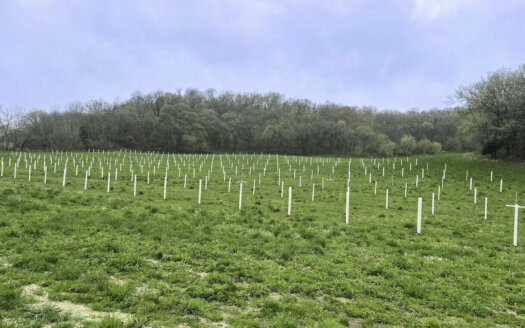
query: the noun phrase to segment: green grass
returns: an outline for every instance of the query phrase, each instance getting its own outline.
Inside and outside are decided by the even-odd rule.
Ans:
[[[76,178],[72,158],[93,158],[91,153],[70,153],[66,186],[62,187],[63,166],[67,153],[52,156],[62,158],[55,174],[46,152],[48,170],[47,185],[43,184],[43,153],[22,153],[15,181],[13,169],[19,154],[0,153],[4,160],[4,176],[0,180],[0,327],[157,327],[172,326],[211,327],[219,325],[265,327],[356,327],[393,326],[416,327],[460,327],[525,326],[525,254],[522,247],[512,247],[513,210],[504,205],[515,203],[516,192],[519,204],[525,204],[525,169],[520,166],[468,159],[461,155],[421,156],[410,158],[412,171],[404,157],[405,177],[401,178],[401,158],[396,159],[396,169],[392,170],[393,158],[375,160],[385,171],[373,167],[373,159],[363,159],[373,177],[370,185],[359,158],[353,158],[351,168],[350,221],[345,225],[345,200],[348,158],[312,158],[312,166],[308,157],[278,156],[285,189],[283,199],[278,184],[276,156],[222,155],[227,177],[224,183],[219,155],[215,155],[208,189],[203,192],[201,205],[197,205],[198,182],[210,169],[213,155],[181,155],[171,156],[166,200],[162,200],[166,155],[131,154],[138,182],[135,198],[129,170],[130,153],[95,153],[88,188],[84,190],[86,162]],[[101,316],[88,318],[68,313],[55,306],[65,301],[86,306]],[[417,197],[424,198],[422,235],[416,234]],[[99,164],[102,159],[106,174],[110,157],[112,164],[111,193],[106,192],[107,180],[100,177]],[[30,283],[39,286],[49,305],[24,291]],[[478,191],[478,203],[473,205],[473,194],[464,176],[467,169]],[[253,179],[257,179],[267,162],[266,174],[252,196]],[[447,168],[441,199],[437,202],[437,193],[445,163]],[[293,186],[292,214],[287,216],[288,186]],[[38,159],[30,181],[25,164]],[[238,210],[239,184],[244,181],[242,210]],[[430,215],[430,202],[433,191],[436,195],[436,215]],[[488,221],[483,219],[484,196],[489,198]],[[115,161],[119,165],[124,160],[117,182],[113,180]],[[423,167],[426,173],[416,190],[415,179]],[[389,187],[389,209],[385,209],[385,190]],[[525,232],[520,230],[518,243],[525,243]],[[315,201],[311,202],[311,189],[316,183]],[[227,192],[227,181],[232,176],[232,192]],[[504,178],[503,193],[499,193],[499,181]],[[184,174],[188,174],[187,189],[183,188]],[[374,180],[378,181],[377,195],[373,194]],[[408,184],[408,196],[404,198],[404,182]],[[150,160],[150,185],[146,180]],[[321,190],[322,176],[325,180],[325,190]],[[490,182],[490,170],[494,172],[494,181]],[[141,175],[139,161],[145,164]],[[525,216],[522,209],[520,224]]]

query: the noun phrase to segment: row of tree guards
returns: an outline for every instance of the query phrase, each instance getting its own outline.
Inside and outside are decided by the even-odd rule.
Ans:
[[[68,173],[73,169],[77,178],[80,170],[84,170],[84,190],[88,190],[88,181],[95,172],[97,160],[100,179],[107,179],[106,191],[110,194],[112,181],[118,181],[119,173],[122,178],[122,168],[129,163],[129,178],[133,184],[133,196],[137,197],[137,183],[139,174],[150,185],[150,172],[155,176],[165,160],[165,169],[163,183],[163,199],[167,200],[168,179],[170,172],[170,162],[176,167],[175,173],[182,179],[182,171],[185,170],[183,188],[186,189],[189,178],[196,180],[197,168],[200,175],[209,160],[209,166],[203,179],[199,176],[197,204],[201,205],[203,189],[207,191],[209,180],[211,182],[216,155],[190,154],[168,154],[133,152],[129,151],[109,152],[91,151],[87,153],[71,153],[65,152],[39,153],[13,152],[6,156],[6,164],[4,164],[4,155],[0,159],[0,177],[4,177],[4,167],[12,168],[12,177],[16,180],[22,162],[27,174],[27,180],[31,182],[32,172],[37,172],[37,168],[41,167],[43,171],[43,183],[48,184],[48,169],[52,168],[54,175],[63,165],[62,186],[66,187]],[[284,166],[298,183],[299,188],[303,188],[303,175],[297,175],[297,171],[306,173],[306,167],[309,167],[311,181],[320,178],[321,190],[325,190],[325,181],[333,181],[335,171],[342,162],[343,158],[304,157],[262,154],[218,154],[222,178],[224,183],[228,174],[227,192],[231,193],[232,175],[238,176],[240,167],[241,176],[248,171],[249,176],[255,176],[251,193],[255,196],[257,181],[260,186],[271,160],[274,159],[276,164],[277,184],[280,188],[280,196],[284,199],[285,183],[281,175],[279,160],[284,158]],[[358,170],[362,170],[370,185],[374,181],[373,194],[377,195],[378,181],[374,179],[371,171],[375,169],[381,177],[385,177],[389,169],[392,173],[392,187],[396,170],[402,179],[405,179],[405,167],[412,173],[413,165],[418,167],[418,158],[400,158],[369,159],[358,158]],[[352,157],[348,163],[344,209],[346,225],[350,222],[350,212],[352,169]],[[518,225],[518,210],[525,207],[518,205],[516,195],[516,204],[506,206],[515,208],[513,245],[517,247]],[[423,197],[417,197],[417,233],[422,234],[422,215]],[[420,178],[425,180],[425,172],[430,173],[428,162],[415,176],[415,189],[419,188]],[[441,172],[441,178],[437,191],[437,200],[440,200],[447,172],[446,162]],[[473,179],[467,170],[465,175],[469,185],[469,190],[473,192],[473,203],[477,204],[477,187],[473,187]],[[292,214],[292,186],[288,186],[288,203],[287,216]],[[239,180],[239,199],[238,208],[242,210],[243,186],[247,181]],[[431,194],[431,215],[435,215],[435,204],[436,192]],[[315,201],[316,183],[311,184],[311,202]],[[385,191],[385,209],[389,209],[389,187]],[[487,221],[488,197],[484,198],[484,219]],[[404,198],[407,200],[408,182],[404,182]],[[321,174],[321,168],[329,167],[327,177]],[[503,192],[503,179],[500,179],[499,192]],[[493,182],[494,174],[491,170],[489,181]]]

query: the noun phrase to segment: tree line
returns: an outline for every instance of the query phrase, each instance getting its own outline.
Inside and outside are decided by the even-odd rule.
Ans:
[[[132,149],[147,151],[187,153],[204,152],[262,152],[310,155],[386,156],[463,151],[478,151],[495,156],[499,154],[516,158],[525,157],[525,90],[525,65],[514,71],[503,70],[493,73],[474,85],[458,89],[455,100],[459,103],[458,107],[425,111],[379,111],[372,107],[356,107],[330,103],[316,104],[308,100],[287,98],[277,93],[218,93],[212,89],[201,91],[194,89],[172,92],[136,93],[129,99],[120,103],[97,101],[71,104],[66,110],[49,112],[37,110],[25,112],[0,107],[0,144],[4,149],[41,150]]]
[[[357,156],[378,155],[386,156],[441,152],[442,148],[448,151],[461,151],[461,141],[457,134],[457,114],[455,110],[411,111],[405,113],[394,111],[379,111],[369,107],[354,107],[328,104],[317,105],[307,100],[289,99],[278,93],[256,94],[216,93],[212,90],[200,91],[193,89],[173,93],[159,92],[144,95],[137,93],[124,103],[112,104],[100,100],[74,104],[62,112],[48,112],[36,110],[4,121],[9,123],[2,125],[2,146],[7,149],[46,150],[130,149],[185,153],[202,152],[264,152],[306,155],[340,154]]]

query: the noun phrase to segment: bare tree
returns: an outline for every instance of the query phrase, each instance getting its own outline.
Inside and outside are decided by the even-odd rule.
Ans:
[[[14,119],[14,114],[12,110],[8,108],[4,108],[0,107],[0,132],[2,137],[2,141],[3,149],[7,149],[7,144],[8,138]]]
[[[8,108],[4,108],[0,106],[0,135],[2,139],[2,145],[3,149],[13,148],[10,144],[15,142],[19,132],[21,120],[23,116],[23,110],[19,108],[14,108],[10,107]]]

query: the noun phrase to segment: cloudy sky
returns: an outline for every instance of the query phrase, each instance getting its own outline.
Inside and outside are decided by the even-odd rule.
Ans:
[[[197,0],[193,1],[131,0],[113,1],[85,0],[0,0],[0,106],[49,109],[64,108],[72,102],[99,99],[111,101],[128,99],[134,91],[151,92],[157,90],[174,91],[180,88],[215,89],[219,91],[250,92],[278,92],[292,98],[306,98],[318,103],[331,102],[350,105],[371,105],[381,109],[427,109],[447,106],[451,95],[458,86],[474,83],[489,72],[505,67],[513,69],[525,61],[525,1],[515,0],[346,0]]]

